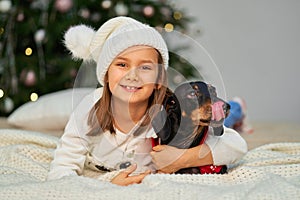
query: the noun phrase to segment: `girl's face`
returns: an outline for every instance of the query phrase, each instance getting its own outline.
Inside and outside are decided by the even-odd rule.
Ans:
[[[113,61],[110,66],[108,70],[108,79],[109,88],[111,92],[113,97],[125,102],[132,103],[148,103],[148,99],[151,95],[153,91],[156,86],[157,77],[158,73],[158,52],[154,48],[146,46],[134,46],[127,49],[117,56]]]

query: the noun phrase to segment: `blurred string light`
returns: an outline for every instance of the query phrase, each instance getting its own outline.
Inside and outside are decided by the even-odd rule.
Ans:
[[[0,90],[0,97],[1,99],[4,95],[4,92],[1,88]]]
[[[30,100],[34,102],[38,100],[39,97],[38,94],[33,92],[32,94],[31,92],[30,99]]]
[[[32,55],[32,51],[33,52],[31,48],[29,46],[27,49],[26,47],[25,54],[27,56],[28,56]]]
[[[174,25],[170,23],[167,23],[167,25],[166,23],[164,27],[166,32],[172,32],[174,29]]]
[[[4,33],[4,28],[2,27],[0,27],[0,35]]]
[[[178,11],[175,11],[173,15],[174,19],[176,20],[180,20],[182,17],[182,13]]]

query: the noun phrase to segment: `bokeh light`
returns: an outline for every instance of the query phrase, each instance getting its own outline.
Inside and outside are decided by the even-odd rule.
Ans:
[[[0,90],[0,97],[1,99],[4,95],[4,92],[1,88]]]
[[[179,20],[182,18],[182,13],[178,11],[175,11],[173,15],[174,19]]]
[[[164,27],[167,33],[168,32],[172,32],[174,29],[174,25],[170,23],[167,23]]]
[[[38,98],[39,98],[37,93],[31,93],[30,98],[31,102],[32,100],[33,102],[38,100]]]
[[[29,46],[27,49],[26,47],[25,54],[26,56],[30,56],[32,53],[33,52],[31,48]]]

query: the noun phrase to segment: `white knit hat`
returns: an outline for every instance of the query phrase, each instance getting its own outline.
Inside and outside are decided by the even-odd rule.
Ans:
[[[129,17],[116,17],[109,20],[105,23],[96,32],[91,28],[84,25],[73,26],[65,33],[64,38],[65,45],[71,52],[74,59],[93,60],[97,63],[97,77],[100,84],[104,85],[104,77],[111,63],[115,58],[118,55],[126,49],[133,46],[140,45],[144,45],[152,47],[159,51],[163,60],[163,65],[167,70],[169,57],[167,46],[160,33],[153,28]]]

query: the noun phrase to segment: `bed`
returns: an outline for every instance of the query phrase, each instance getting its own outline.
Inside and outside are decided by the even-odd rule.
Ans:
[[[98,179],[90,178],[95,172],[85,170],[84,176],[66,177],[60,180],[46,181],[49,165],[53,157],[53,152],[57,145],[65,123],[72,108],[68,108],[64,105],[56,111],[57,101],[61,101],[59,95],[67,102],[66,97],[75,92],[68,91],[68,95],[64,92],[49,95],[33,106],[25,105],[13,113],[15,117],[0,118],[0,199],[100,199],[219,199],[300,199],[300,139],[299,134],[300,126],[296,124],[253,123],[254,133],[242,135],[248,143],[250,150],[241,160],[230,166],[227,174],[221,175],[208,174],[204,175],[197,175],[153,174],[146,177],[141,184],[124,187],[111,184],[108,180],[108,174],[98,175]],[[49,110],[44,107],[46,103],[48,108],[52,103],[54,107]],[[17,114],[22,116],[26,122],[21,121]],[[62,109],[69,110],[62,113]],[[48,100],[52,98],[52,102]]]

